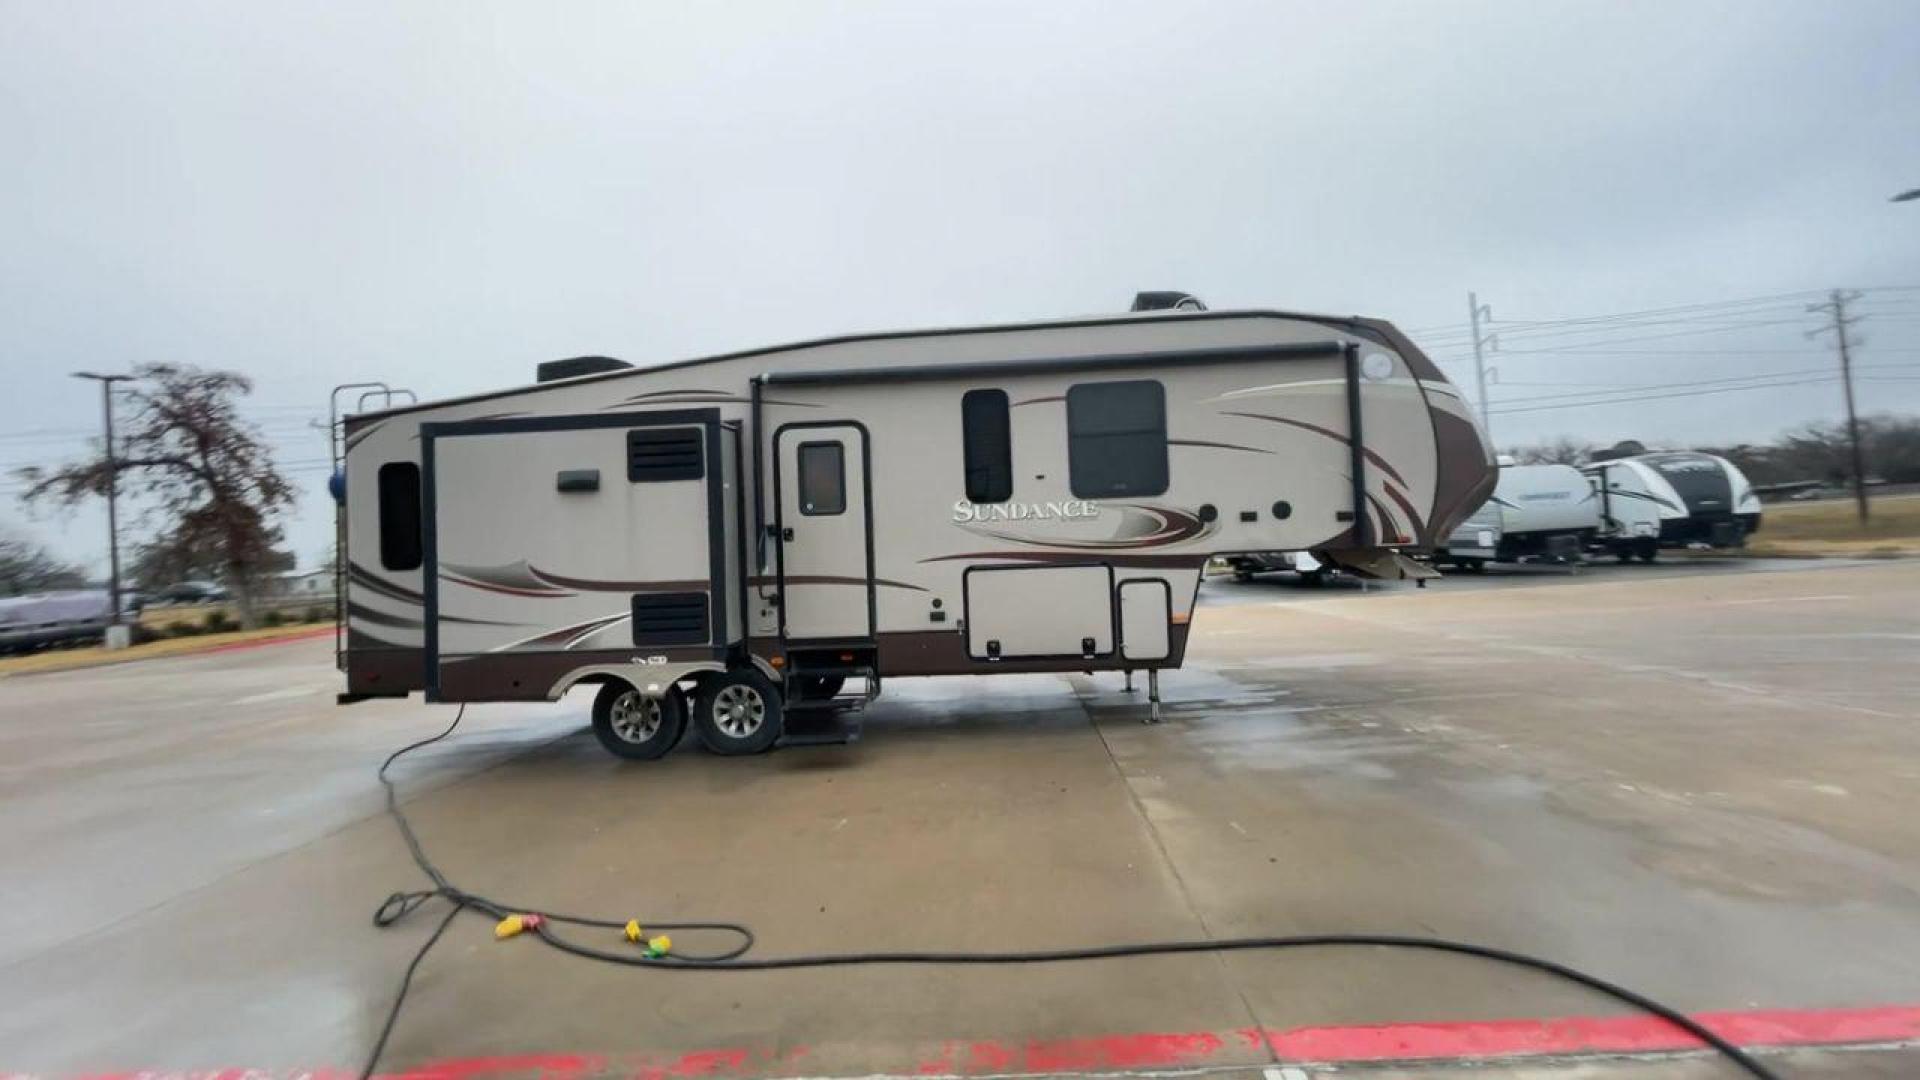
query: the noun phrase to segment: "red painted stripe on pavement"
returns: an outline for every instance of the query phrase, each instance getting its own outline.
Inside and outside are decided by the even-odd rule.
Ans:
[[[1702,1044],[1687,1033],[1657,1017],[1640,1015],[1617,1017],[1582,1017],[1302,1028],[1267,1032],[1269,1047],[1283,1060],[1336,1062],[1466,1058],[1594,1052],[1653,1052],[1695,1048]],[[1920,1038],[1920,1006],[1886,1006],[1860,1009],[1810,1010],[1761,1010],[1694,1014],[1694,1019],[1730,1041],[1743,1046],[1818,1045],[1912,1041]]]
[[[904,1067],[875,1061],[860,1071],[888,1075],[1070,1072],[1187,1067],[1238,1058],[1250,1066],[1265,1064],[1269,1050],[1283,1063],[1472,1059],[1594,1053],[1652,1053],[1700,1049],[1689,1034],[1653,1016],[1611,1017],[1571,1017],[1307,1027],[1210,1032],[1134,1033],[1020,1043],[956,1040],[945,1043],[940,1053]],[[768,1051],[729,1049],[697,1051],[665,1059],[639,1055],[543,1054],[444,1059],[381,1075],[383,1080],[486,1080],[509,1077],[560,1080],[616,1075],[631,1080],[664,1080],[788,1074],[809,1051],[800,1047]],[[1920,1043],[1920,1005],[1891,1005],[1858,1008],[1749,1010],[1697,1013],[1693,1018],[1738,1045],[1768,1047]],[[350,1080],[351,1073],[332,1069],[287,1071],[223,1069],[129,1071],[71,1076],[66,1080]],[[48,1075],[0,1071],[0,1080],[43,1080]]]
[[[252,640],[234,642],[211,646],[207,648],[176,654],[178,656],[199,656],[259,648],[313,639],[334,634],[336,629],[329,625],[286,634]]]

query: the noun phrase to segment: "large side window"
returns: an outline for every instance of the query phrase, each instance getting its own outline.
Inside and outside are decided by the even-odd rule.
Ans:
[[[381,565],[388,570],[401,571],[418,569],[422,563],[422,528],[421,475],[419,466],[412,462],[391,462],[381,466],[377,473],[379,538]]]
[[[841,442],[806,442],[798,446],[799,498],[803,515],[813,516],[841,514],[846,510],[844,452]]]
[[[1093,498],[1159,495],[1167,490],[1169,483],[1164,388],[1157,380],[1077,384],[1069,388],[1066,397],[1069,446],[1070,487],[1076,498]]]
[[[977,389],[966,392],[962,397],[963,449],[966,498],[972,503],[995,503],[1011,498],[1013,485],[1009,400],[1006,392],[998,389]]]

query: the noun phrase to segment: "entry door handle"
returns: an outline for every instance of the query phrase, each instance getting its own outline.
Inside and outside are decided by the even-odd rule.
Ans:
[[[794,529],[791,527],[785,527],[781,533],[781,539],[785,542],[790,542],[794,541],[795,537]]]

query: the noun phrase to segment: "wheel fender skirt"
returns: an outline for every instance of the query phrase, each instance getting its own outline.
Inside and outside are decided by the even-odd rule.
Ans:
[[[1342,569],[1364,577],[1385,580],[1396,580],[1437,578],[1441,575],[1429,565],[1410,558],[1394,550],[1382,548],[1361,548],[1316,552],[1315,556],[1334,563]]]
[[[550,699],[556,700],[569,689],[591,676],[612,676],[628,683],[644,695],[652,697],[663,696],[672,685],[681,680],[700,673],[725,670],[724,663],[716,661],[694,661],[689,662],[612,664],[584,667],[570,673],[553,688],[549,695]]]

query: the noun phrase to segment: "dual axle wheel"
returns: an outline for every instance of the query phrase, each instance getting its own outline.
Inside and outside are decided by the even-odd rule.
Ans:
[[[658,697],[648,697],[626,682],[609,682],[601,686],[593,704],[592,727],[601,745],[616,756],[647,761],[661,757],[680,742],[690,720],[702,743],[712,753],[732,756],[758,753],[769,749],[782,734],[784,714],[780,694],[766,678],[753,669],[738,669],[702,677],[690,704],[687,695],[674,686]]]

